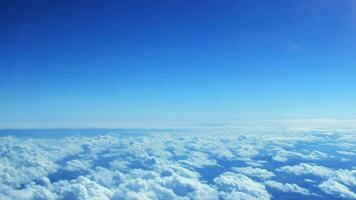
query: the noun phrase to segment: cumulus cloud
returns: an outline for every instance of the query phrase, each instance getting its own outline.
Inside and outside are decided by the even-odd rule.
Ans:
[[[177,161],[183,164],[190,165],[188,166],[200,168],[207,166],[212,166],[217,165],[217,163],[215,159],[210,159],[208,154],[202,152],[198,152],[195,151],[191,152],[184,158],[184,159]]]
[[[308,154],[304,154],[297,152],[289,151],[282,149],[278,149],[274,157],[273,156],[273,160],[281,162],[285,162],[288,161],[289,158],[300,158],[306,160],[319,160],[324,159],[329,157],[328,155],[322,152],[315,150],[314,150]]]
[[[326,181],[325,181],[319,185],[319,188],[325,192],[329,194],[345,198],[354,199],[356,199],[356,193],[352,192],[349,188],[342,184],[334,180],[330,179]]]
[[[52,140],[21,139],[13,137],[6,137],[1,139],[0,146],[1,151],[0,164],[0,171],[4,173],[0,173],[0,184],[10,185],[13,187],[21,187],[21,185],[30,183],[32,181],[44,176],[48,176],[48,174],[53,173],[61,167],[56,163],[66,157],[80,153],[82,149],[80,145],[75,145],[75,143],[80,144],[75,138],[66,138],[56,143]]]
[[[293,166],[285,166],[278,169],[277,170],[277,171],[281,171],[289,173],[293,173],[297,175],[307,174],[311,174],[317,176],[319,176],[323,178],[327,178],[339,181],[347,185],[356,187],[356,170],[352,170],[342,169],[335,170],[325,167],[312,164],[302,163],[301,164]]]
[[[328,178],[336,180],[344,184],[349,186],[356,187],[356,170],[352,170],[338,169],[340,170],[335,170],[333,174]]]
[[[285,184],[278,182],[269,180],[265,182],[265,185],[272,188],[279,190],[283,192],[291,192],[298,193],[304,195],[311,195],[311,193],[306,189],[301,187],[296,184],[285,183]]]
[[[324,177],[329,176],[333,173],[333,170],[323,166],[320,166],[312,164],[305,163],[301,163],[301,164],[293,166],[284,166],[278,169],[277,170],[277,171],[281,171],[289,173],[293,173],[297,175],[306,174],[312,174],[312,175]]]
[[[79,176],[79,177],[71,181],[63,180],[65,181],[60,181],[54,184],[52,187],[56,194],[58,194],[59,199],[76,200],[99,200],[97,199],[105,200],[109,200],[113,194],[112,195],[113,192],[109,189],[85,177],[81,176]]]
[[[356,170],[352,170],[342,169],[335,170],[321,166],[313,165],[314,164],[301,163],[300,165],[292,166],[285,166],[277,170],[282,171],[289,173],[293,173],[297,175],[307,174],[311,174],[322,178],[325,180],[319,186],[324,192],[338,196],[349,198],[355,197],[353,192],[347,187],[356,188]]]
[[[263,184],[256,182],[244,175],[230,172],[226,172],[214,179],[214,181],[218,186],[221,190],[221,193],[224,198],[229,199],[237,198],[238,199],[270,199],[270,196],[265,187]]]
[[[273,173],[265,169],[258,168],[246,167],[233,167],[232,170],[239,173],[243,174],[247,176],[255,177],[263,179],[268,179],[276,175]]]
[[[356,153],[351,151],[347,151],[339,150],[340,151],[335,151],[338,153],[344,155],[352,156],[356,155]]]
[[[131,197],[128,199],[178,199],[181,197],[188,197],[191,199],[218,199],[218,194],[216,190],[212,187],[208,185],[203,183],[198,179],[199,175],[189,171],[190,170],[183,170],[172,167],[169,172],[165,171],[169,169],[162,169],[158,171],[133,170],[128,174],[124,175],[123,180],[124,184],[120,184],[114,195],[113,199],[124,199],[127,197]],[[164,174],[162,177],[162,173]]]
[[[302,150],[296,147],[300,144],[305,146],[316,143],[320,145],[333,146],[338,150],[334,155],[343,155],[354,160],[354,155],[346,152],[352,152],[354,137],[331,133],[325,134],[314,133],[286,134],[274,134],[210,134],[206,135],[170,134],[155,134],[148,136],[124,137],[117,135],[110,134],[98,136],[76,136],[57,139],[4,137],[0,137],[0,200],[71,200],[98,199],[102,200],[133,199],[202,199],[206,200],[225,199],[271,199],[268,190],[273,189],[279,192],[291,192],[306,195],[312,194],[310,189],[304,185],[296,184],[291,181],[281,180],[280,175],[286,173],[296,176],[311,174],[321,178],[313,180],[313,185],[318,186],[326,194],[353,199],[353,190],[356,186],[356,173],[354,169],[339,169],[303,162],[296,165],[288,165],[289,158],[296,158],[307,161],[315,161],[333,159],[328,150],[328,155],[318,150]],[[275,166],[280,166],[280,160],[287,163],[275,171]]]
[[[72,159],[74,160],[67,161],[64,168],[65,169],[69,171],[84,171],[90,169],[92,165],[92,161],[90,160],[76,159]]]

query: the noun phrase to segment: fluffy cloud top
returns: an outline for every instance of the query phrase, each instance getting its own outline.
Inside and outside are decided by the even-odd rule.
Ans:
[[[285,184],[270,180],[265,182],[265,185],[269,187],[274,188],[281,191],[286,192],[291,192],[298,193],[304,195],[311,195],[311,193],[306,189],[299,186],[295,184],[285,183]]]
[[[289,173],[293,173],[297,175],[306,174],[311,174],[317,176],[326,177],[331,175],[332,173],[333,175],[333,170],[326,167],[316,165],[312,164],[305,163],[301,163],[301,164],[293,166],[285,166],[278,169],[277,171],[283,171]]]
[[[276,175],[273,173],[265,169],[257,168],[253,168],[249,166],[247,167],[233,167],[232,170],[239,173],[244,174],[248,176],[256,177],[259,178],[264,179],[268,179]]]
[[[320,189],[321,189],[325,192],[332,195],[350,199],[356,199],[356,193],[352,192],[349,188],[342,184],[334,180],[330,179],[326,181],[325,181],[319,185]]]
[[[318,133],[274,134],[211,134],[207,135],[169,134],[158,134],[136,137],[123,137],[111,134],[98,136],[76,136],[57,139],[4,137],[0,137],[0,200],[104,200],[133,199],[175,199],[179,200],[198,199],[210,200],[225,199],[265,199],[278,198],[277,192],[304,195],[306,199],[314,194],[323,197],[355,198],[356,172],[352,167],[338,168],[309,163],[321,161],[340,161],[340,159],[331,160],[336,156],[341,154],[353,160],[355,155],[349,153],[356,142],[355,137],[339,133],[318,134]],[[283,174],[296,176],[311,175],[319,177],[321,181],[305,179],[306,186],[284,180]],[[315,145],[333,147],[335,152],[326,152],[314,149]],[[288,166],[288,160],[297,158],[303,162]],[[298,145],[309,146],[314,147],[308,149],[299,149]],[[275,166],[281,166],[276,170]],[[270,195],[273,189],[274,195]]]
[[[262,199],[260,200],[270,199],[269,193],[266,190],[263,184],[256,182],[244,175],[230,172],[225,172],[225,173],[214,179],[214,181],[221,189],[221,193],[224,198],[229,199],[238,198],[236,197],[240,196],[235,194],[245,194],[241,197],[237,199]]]

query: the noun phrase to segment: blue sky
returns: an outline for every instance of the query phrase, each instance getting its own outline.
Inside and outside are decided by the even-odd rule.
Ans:
[[[90,126],[107,122],[114,124],[139,126],[153,120],[158,124],[167,121],[195,121],[211,123],[237,120],[322,118],[345,119],[356,118],[356,1],[308,1],[208,1],[131,1],[1,1],[0,9],[0,127],[44,126],[48,125],[61,127]]]

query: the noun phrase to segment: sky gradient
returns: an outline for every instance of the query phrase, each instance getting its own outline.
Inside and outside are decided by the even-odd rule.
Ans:
[[[208,123],[237,122],[241,119],[255,120],[266,119],[356,119],[356,1],[305,0],[299,1],[209,1],[187,1],[183,0],[161,1],[131,1],[1,1],[0,10],[0,127],[80,127],[84,126],[93,127],[105,123],[122,127],[126,125],[139,126],[153,122],[157,125],[166,122],[191,122]]]

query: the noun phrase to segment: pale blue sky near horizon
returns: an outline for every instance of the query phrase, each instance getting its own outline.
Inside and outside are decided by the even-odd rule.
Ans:
[[[186,1],[182,0],[162,1],[155,0],[139,1],[36,1],[0,1],[0,127],[46,127],[50,124],[55,127],[94,126],[107,123],[141,127],[147,124],[198,122],[196,123],[221,123],[241,120],[286,119],[356,119],[356,1],[309,0],[293,1],[218,1],[210,0]]]

